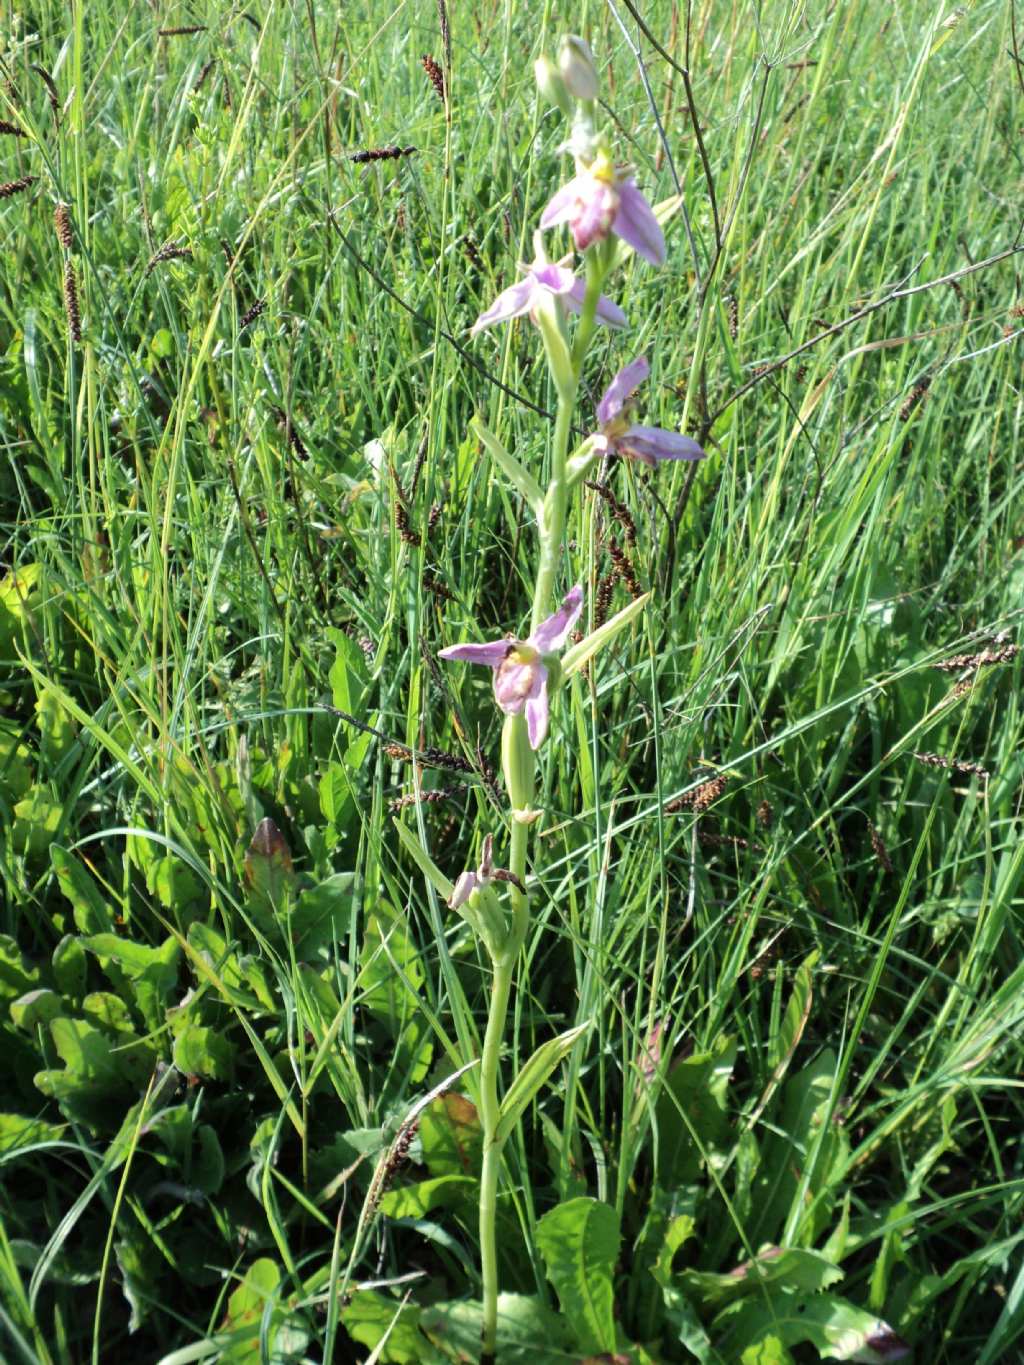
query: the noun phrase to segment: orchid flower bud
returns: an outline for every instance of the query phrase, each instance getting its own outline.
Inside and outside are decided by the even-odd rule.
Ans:
[[[588,43],[577,35],[564,35],[560,45],[558,63],[561,74],[568,89],[572,96],[581,101],[591,101],[597,98],[599,86],[598,77],[593,55]]]
[[[568,117],[573,115],[573,100],[565,81],[556,65],[546,56],[542,55],[535,63],[534,69],[536,82],[541,95],[551,105],[555,107]]]

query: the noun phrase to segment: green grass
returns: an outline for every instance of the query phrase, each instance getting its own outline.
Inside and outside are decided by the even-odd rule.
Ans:
[[[634,1360],[740,1360],[736,1327],[711,1281],[771,1245],[823,1253],[844,1276],[833,1291],[807,1267],[738,1301],[767,1317],[840,1300],[891,1325],[925,1362],[1014,1360],[1024,1322],[1022,819],[1021,607],[1024,592],[1020,254],[913,293],[1015,246],[1020,228],[1022,86],[1008,4],[840,4],[695,0],[686,52],[686,6],[637,6],[656,42],[689,69],[726,240],[710,280],[715,224],[680,73],[641,35],[657,121],[638,71],[629,7],[586,6],[453,5],[450,122],[419,61],[443,55],[435,4],[64,8],[43,0],[6,29],[2,116],[28,135],[0,134],[0,181],[39,177],[0,203],[4,582],[0,610],[0,932],[0,1356],[15,1362],[364,1359],[396,1318],[377,1360],[451,1360],[476,1329],[464,1302],[479,1298],[472,1071],[430,1110],[377,1212],[372,1177],[414,1103],[478,1051],[487,1005],[487,962],[397,839],[389,803],[422,790],[454,790],[401,816],[454,879],[500,811],[476,755],[496,765],[500,725],[484,677],[433,662],[441,646],[526,625],[535,527],[468,430],[475,411],[541,477],[555,401],[528,324],[468,341],[468,325],[514,275],[545,199],[567,172],[560,123],[536,99],[531,63],[566,27],[586,32],[603,62],[608,109],[652,200],[684,190],[701,275],[677,218],[663,272],[632,263],[616,278],[633,330],[592,350],[587,394],[641,349],[653,364],[646,420],[707,434],[710,458],[695,469],[613,464],[606,478],[636,522],[635,573],[655,594],[640,626],[565,688],[542,769],[544,820],[534,844],[532,921],[513,1004],[521,1054],[577,1023],[591,1025],[507,1146],[499,1241],[504,1288],[555,1306],[541,1218],[578,1195],[609,1204],[623,1240],[611,1279],[620,1346]],[[563,582],[596,589],[622,531],[593,492],[573,502]],[[414,769],[329,704],[405,746],[465,756],[464,770]],[[264,816],[280,827],[295,864],[245,851]],[[66,260],[77,275],[84,343],[69,344],[61,286]],[[1008,659],[944,674],[941,661],[986,649]],[[581,1359],[549,1334],[520,1359]],[[392,143],[416,152],[360,165],[348,153]],[[730,781],[699,813],[691,793],[717,773]],[[60,201],[74,224],[69,254],[52,226]],[[417,546],[398,534],[396,477]],[[817,1359],[806,1343],[758,1360]],[[62,110],[56,119],[37,65],[51,73]],[[192,255],[152,262],[167,242]]]

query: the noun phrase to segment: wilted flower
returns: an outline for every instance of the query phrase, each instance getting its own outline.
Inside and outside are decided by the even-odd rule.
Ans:
[[[479,316],[471,330],[471,336],[487,327],[530,312],[547,298],[559,298],[570,311],[577,313],[582,312],[585,296],[585,283],[562,263],[546,263],[538,259],[529,266],[522,267],[526,273],[524,278],[503,291],[489,308]],[[626,316],[614,302],[602,295],[597,304],[597,320],[610,327],[619,328],[626,326]]]
[[[525,641],[504,639],[488,643],[451,646],[440,651],[440,657],[487,665],[494,670],[493,685],[496,704],[505,714],[516,715],[525,711],[530,745],[535,750],[539,748],[547,734],[549,721],[548,668],[549,656],[562,648],[582,609],[583,591],[578,584],[567,594],[558,610],[539,625]]]
[[[450,909],[457,909],[464,905],[469,899],[473,892],[487,887],[494,878],[494,872],[492,852],[493,848],[493,836],[487,833],[483,842],[480,864],[476,870],[466,870],[461,873],[447,902]]]
[[[599,153],[588,167],[577,164],[578,174],[550,200],[541,217],[540,226],[545,229],[564,223],[569,223],[577,250],[583,251],[594,242],[603,240],[611,231],[652,264],[658,266],[664,263],[666,252],[664,236],[653,211],[628,170],[616,169],[606,153]]]
[[[594,448],[601,451],[639,459],[652,466],[661,460],[699,460],[707,454],[696,441],[679,433],[658,428],[630,424],[631,396],[649,374],[649,366],[645,357],[641,356],[616,374],[605,391],[596,409],[601,431],[593,438]]]

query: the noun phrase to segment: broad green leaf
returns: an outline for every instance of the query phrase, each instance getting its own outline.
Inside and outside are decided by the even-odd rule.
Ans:
[[[656,1105],[658,1132],[657,1163],[659,1183],[666,1188],[696,1180],[700,1173],[705,1157],[725,1144],[730,1134],[729,1120],[725,1107],[721,1079],[731,1071],[735,1054],[735,1041],[721,1037],[712,1052],[694,1054],[673,1065],[667,1075]]]
[[[670,1283],[674,1274],[672,1266],[678,1248],[694,1237],[696,1230],[696,1220],[689,1214],[675,1216],[669,1224],[665,1234],[664,1241],[652,1271],[655,1278],[662,1285]]]
[[[381,903],[367,919],[361,956],[361,969],[358,981],[362,994],[361,1003],[376,1016],[387,1022],[394,1033],[399,1034],[418,1005],[415,994],[422,986],[425,974],[419,954],[399,916],[389,907]]]
[[[74,743],[77,727],[75,720],[63,705],[59,695],[45,690],[35,703],[37,729],[40,735],[40,751],[45,767],[54,767]]]
[[[558,1065],[568,1054],[574,1044],[590,1027],[588,1022],[573,1028],[539,1046],[522,1067],[502,1101],[496,1135],[499,1142],[504,1141],[512,1131],[524,1111]]]
[[[326,630],[326,637],[335,648],[336,656],[328,675],[334,706],[350,715],[358,715],[362,698],[368,679],[366,660],[356,641],[342,630],[331,627]]]
[[[124,1033],[131,1034],[133,1030],[133,1022],[131,1012],[128,1005],[121,997],[110,992],[91,992],[82,1001],[82,1013],[91,1021],[114,1036]]]
[[[482,1141],[482,1130],[478,1113],[471,1101],[460,1094],[450,1092],[432,1101],[425,1109],[420,1120],[420,1138],[423,1162],[432,1176],[461,1175],[478,1175],[481,1167]]]
[[[207,891],[205,885],[191,868],[179,858],[169,854],[155,860],[146,871],[147,888],[161,906],[176,913],[182,921],[190,908],[202,903]]]
[[[55,984],[64,995],[77,999],[83,995],[86,985],[88,964],[86,953],[79,939],[67,933],[56,945],[51,960]]]
[[[155,1063],[155,1056],[148,1046],[138,1041],[129,1046],[113,1047],[109,1034],[85,1022],[61,1017],[50,1022],[50,1033],[58,1056],[65,1064],[63,1069],[53,1068],[38,1073],[33,1080],[37,1088],[57,1101],[68,1115],[89,1125],[109,1127],[111,1120],[120,1118],[133,1097],[143,1090]]]
[[[20,641],[22,630],[41,600],[41,581],[44,567],[39,563],[28,563],[7,574],[0,582],[0,664],[15,659],[15,640]]]
[[[10,1003],[10,1016],[15,1026],[32,1033],[39,1027],[47,1025],[61,1013],[64,1007],[60,995],[47,988],[38,988],[22,995]]]
[[[83,946],[97,955],[105,971],[109,962],[116,964],[132,983],[136,1003],[148,1027],[155,1032],[164,1027],[166,1006],[177,986],[180,949],[174,938],[168,938],[157,948],[109,933],[101,933],[82,939]]]
[[[209,1196],[218,1193],[223,1183],[226,1171],[226,1164],[219,1138],[215,1129],[209,1124],[200,1124],[196,1131],[198,1150],[195,1155],[192,1167],[192,1180],[197,1189]]]
[[[38,970],[25,959],[16,941],[8,935],[0,935],[0,1002],[16,998],[37,986],[39,978]]]
[[[567,1323],[539,1299],[505,1292],[498,1296],[498,1360],[501,1365],[564,1365],[580,1356]],[[479,1360],[483,1310],[479,1301],[461,1301],[435,1304],[420,1311],[420,1328],[445,1361],[462,1363]]]
[[[21,1148],[43,1143],[59,1141],[66,1131],[66,1126],[50,1123],[41,1119],[31,1118],[16,1114],[0,1113],[0,1156],[13,1152]]]
[[[325,949],[332,950],[335,944],[348,935],[353,907],[353,891],[354,875],[350,872],[339,872],[301,893],[292,912],[290,927],[296,954],[308,961]]]
[[[264,1358],[261,1346],[261,1335],[266,1304],[271,1299],[278,1301],[272,1313],[267,1344],[273,1353],[285,1306],[279,1304],[281,1276],[278,1266],[269,1258],[261,1257],[250,1266],[242,1282],[229,1297],[226,1316],[221,1329],[230,1335],[230,1342],[218,1358],[225,1365],[260,1365]],[[274,1353],[271,1358],[276,1361],[280,1358]]]
[[[194,921],[189,927],[187,938],[189,945],[218,976],[226,994],[232,1003],[250,1011],[270,1010],[276,1007],[260,963],[252,957],[240,958],[234,951],[230,951],[223,937],[216,930],[200,921]]]
[[[19,740],[18,734],[0,725],[0,797],[11,805],[23,797],[32,784],[33,772],[29,747]]]
[[[859,1362],[863,1365],[884,1365],[907,1357],[911,1350],[883,1320],[830,1293],[809,1294],[776,1286],[768,1292],[741,1299],[726,1307],[712,1322],[711,1335],[717,1346],[729,1358],[747,1358],[742,1353],[757,1345],[763,1349],[768,1337],[775,1337],[788,1348],[809,1342],[822,1358]]]
[[[229,1081],[233,1074],[236,1048],[229,1040],[213,1028],[189,1024],[175,1040],[173,1051],[174,1064],[183,1073],[217,1081]]]
[[[50,850],[51,861],[61,890],[72,906],[76,926],[82,934],[93,934],[112,929],[114,922],[114,913],[101,895],[92,877],[76,856],[57,844],[52,844]]]
[[[382,1213],[393,1218],[420,1218],[436,1208],[459,1206],[467,1204],[467,1196],[473,1195],[478,1188],[478,1180],[468,1176],[447,1175],[429,1179],[396,1189],[390,1190],[381,1197],[379,1207]]]
[[[832,1207],[842,1190],[832,1187],[832,1171],[842,1168],[849,1145],[844,1127],[828,1119],[837,1065],[835,1054],[826,1048],[805,1070],[789,1076],[781,1090],[781,1113],[775,1113],[771,1127],[762,1145],[759,1167],[752,1188],[751,1220],[748,1226],[748,1240],[754,1245],[780,1238],[799,1190],[804,1189],[801,1208],[820,1193],[823,1197],[815,1204],[813,1218],[798,1240],[813,1243],[832,1218]],[[806,1172],[811,1176],[805,1190],[802,1183]],[[808,1173],[807,1163],[813,1159],[813,1166]]]
[[[475,417],[470,424],[472,429],[479,437],[482,443],[516,489],[537,514],[543,505],[544,496],[540,486],[534,478],[516,458],[510,454],[479,417]]]
[[[135,1233],[116,1242],[114,1252],[120,1276],[121,1290],[129,1306],[129,1332],[137,1331],[149,1314],[151,1304],[160,1302],[162,1293],[167,1292],[161,1277],[166,1263],[142,1237]]]
[[[48,852],[61,821],[62,807],[54,800],[50,788],[40,782],[30,787],[27,793],[14,807],[14,820],[11,826],[11,838],[13,845],[30,858],[40,858]]]
[[[613,1291],[613,1271],[619,1253],[620,1229],[618,1214],[609,1205],[588,1197],[579,1197],[553,1207],[537,1224],[536,1241],[544,1261],[547,1275],[556,1290],[562,1311],[572,1329],[576,1344],[589,1351],[613,1351],[616,1344]]]
[[[794,1365],[794,1358],[777,1336],[770,1333],[756,1343],[746,1348],[740,1357],[740,1365]]]
[[[562,659],[562,670],[565,677],[577,672],[589,662],[591,658],[607,645],[627,626],[634,620],[647,604],[652,595],[649,591],[633,601],[602,625],[588,635],[581,641],[567,650]]]
[[[414,1304],[387,1297],[376,1290],[356,1290],[347,1306],[342,1307],[341,1319],[348,1334],[360,1344],[372,1349],[380,1347],[377,1359],[385,1365],[442,1365],[451,1358],[438,1353],[431,1347],[419,1329],[421,1310]]]
[[[758,1256],[725,1273],[703,1272],[687,1268],[679,1277],[679,1282],[689,1297],[704,1311],[716,1311],[733,1300],[747,1295],[763,1293],[764,1285],[778,1285],[805,1292],[815,1292],[829,1287],[843,1278],[843,1270],[817,1252],[801,1248],[768,1247],[759,1252]]]
[[[282,907],[294,883],[294,877],[291,853],[287,843],[277,825],[269,817],[259,821],[245,855],[245,871],[252,898],[259,905],[273,911]]]

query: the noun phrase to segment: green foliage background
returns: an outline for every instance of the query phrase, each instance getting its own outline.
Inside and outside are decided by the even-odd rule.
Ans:
[[[452,878],[495,811],[489,786],[499,727],[484,679],[433,663],[442,645],[523,625],[533,528],[467,428],[477,410],[524,463],[543,467],[552,401],[528,324],[467,341],[467,326],[528,257],[538,211],[567,170],[559,122],[535,97],[531,62],[569,27],[606,59],[606,105],[645,191],[665,199],[680,178],[702,263],[714,241],[713,216],[680,68],[688,67],[727,241],[698,332],[698,280],[678,218],[664,272],[628,264],[619,279],[631,336],[596,347],[590,393],[641,349],[653,362],[646,420],[710,433],[698,470],[614,465],[606,477],[637,527],[632,567],[654,597],[641,626],[562,693],[549,746],[531,932],[516,1003],[524,1053],[577,1023],[590,1025],[510,1143],[502,1215],[504,1362],[622,1351],[626,1360],[811,1360],[881,1319],[929,1361],[1007,1361],[1021,1330],[1022,782],[1019,627],[1024,581],[1020,366],[1021,70],[1011,3],[703,1],[643,5],[643,84],[628,5],[452,4],[448,107],[420,69],[423,52],[445,61],[436,5],[61,6],[42,0],[5,19],[0,115],[24,132],[0,134],[0,181],[36,180],[0,199],[0,518],[0,860],[0,1338],[13,1361],[459,1359],[476,1348],[473,1073],[427,1108],[401,1169],[387,1155],[415,1101],[479,1050],[485,962],[396,837],[389,802]],[[624,530],[593,492],[575,510],[565,574],[594,594]],[[66,269],[76,279],[83,343],[68,340]],[[247,848],[268,816],[288,847]],[[394,144],[409,154],[362,165],[350,153]],[[401,746],[451,756],[415,773]],[[943,672],[938,663],[984,651],[1002,659]],[[60,202],[73,224],[69,251],[53,227]]]

